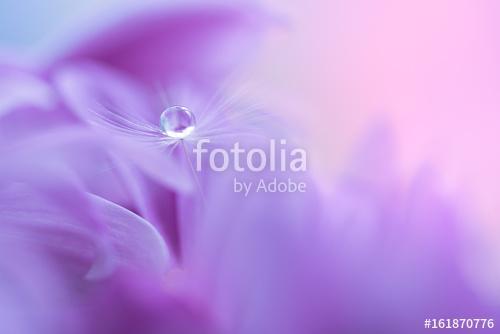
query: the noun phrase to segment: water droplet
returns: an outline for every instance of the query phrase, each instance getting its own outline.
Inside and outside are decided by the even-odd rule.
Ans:
[[[160,117],[160,126],[163,133],[169,137],[181,139],[186,137],[193,132],[195,128],[196,122],[194,115],[191,110],[185,107],[181,106],[171,106],[163,111]]]

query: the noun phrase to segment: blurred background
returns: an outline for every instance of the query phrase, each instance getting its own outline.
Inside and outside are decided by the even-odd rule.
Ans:
[[[500,274],[499,264],[500,208],[500,78],[500,2],[493,0],[396,1],[392,0],[335,0],[331,1],[263,0],[260,4],[278,18],[280,23],[273,29],[257,54],[257,58],[244,69],[246,79],[256,87],[255,94],[299,129],[303,143],[308,146],[312,161],[311,166],[326,191],[343,170],[353,151],[371,124],[384,121],[394,132],[400,171],[409,180],[422,165],[432,166],[438,173],[439,184],[447,194],[464,202],[471,216],[471,233],[480,235],[484,243],[474,263],[482,268],[479,284],[492,293]],[[21,62],[20,54],[29,59],[53,52],[58,42],[77,32],[82,25],[91,26],[122,11],[134,10],[139,6],[131,1],[99,0],[72,2],[63,0],[27,1],[1,0],[0,5],[0,48],[3,54]],[[140,6],[154,5],[160,1],[143,1]]]

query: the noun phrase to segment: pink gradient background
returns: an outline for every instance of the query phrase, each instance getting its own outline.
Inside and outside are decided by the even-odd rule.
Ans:
[[[490,223],[496,227],[500,212],[500,161],[496,143],[500,138],[500,63],[498,55],[498,4],[494,1],[341,1],[289,2],[272,0],[277,13],[285,13],[286,20],[283,29],[278,28],[261,55],[261,60],[252,71],[265,97],[286,108],[280,108],[307,129],[306,138],[314,150],[323,153],[315,156],[325,172],[337,172],[358,138],[370,123],[381,119],[392,126],[396,136],[402,169],[410,175],[423,164],[429,163],[440,169],[444,187],[451,191],[472,191],[484,214],[484,223]]]
[[[487,295],[498,294],[500,241],[500,109],[500,2],[487,0],[393,1],[388,0],[300,1],[269,0],[267,4],[285,18],[283,27],[277,29],[261,55],[259,63],[251,70],[264,98],[286,110],[286,115],[305,128],[304,138],[310,146],[313,166],[325,181],[340,173],[359,139],[372,123],[382,120],[392,127],[397,145],[400,171],[408,179],[423,165],[430,165],[437,170],[440,186],[451,197],[464,202],[464,211],[471,213],[470,227],[471,235],[480,236],[485,243],[471,247],[470,256],[471,275]]]

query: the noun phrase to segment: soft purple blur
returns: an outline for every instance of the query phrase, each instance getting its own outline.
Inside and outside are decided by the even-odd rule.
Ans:
[[[223,333],[240,334],[421,333],[425,318],[500,318],[499,285],[494,279],[496,252],[483,244],[485,206],[480,206],[485,187],[451,194],[446,161],[464,153],[443,154],[450,137],[483,147],[489,137],[477,129],[476,141],[466,141],[452,124],[470,124],[467,105],[486,97],[486,110],[495,109],[493,89],[468,91],[468,79],[462,85],[458,71],[470,80],[476,73],[476,61],[485,58],[475,47],[449,61],[440,58],[466,46],[461,38],[447,39],[460,32],[479,46],[479,31],[493,31],[471,19],[485,8],[464,2],[435,5],[430,19],[426,4],[400,5],[381,0],[379,6],[358,1],[312,6],[286,16],[249,3],[172,5],[128,14],[87,31],[47,57],[23,63],[10,60],[0,63],[0,333]],[[258,147],[270,154],[267,142],[272,137],[309,146],[309,172],[208,171],[206,159],[202,173],[191,170],[187,162],[198,138],[214,138],[210,148],[228,148],[236,140],[246,149]],[[194,135],[179,143],[165,138],[158,121],[166,105],[189,105],[198,121]],[[306,193],[254,193],[247,197],[233,191],[234,177],[256,182],[261,179],[300,180],[308,184]],[[265,81],[254,101],[243,101],[238,91],[245,89],[234,73],[250,69],[250,78]],[[485,87],[495,79],[483,62],[475,82]],[[428,151],[441,154],[442,160],[424,159],[421,153],[437,138],[445,138]],[[262,98],[269,106],[255,110],[252,103]],[[474,118],[479,126],[489,115]],[[373,111],[381,111],[381,117],[372,117]],[[457,19],[469,18],[470,26]]]

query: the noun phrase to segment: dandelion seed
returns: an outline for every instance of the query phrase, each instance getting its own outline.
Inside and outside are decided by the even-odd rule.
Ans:
[[[205,200],[203,183],[193,165],[191,154],[192,148],[199,140],[210,139],[214,145],[227,145],[232,140],[261,140],[265,137],[260,131],[262,126],[268,118],[259,106],[245,102],[244,97],[247,91],[242,89],[234,93],[225,93],[222,87],[215,95],[202,97],[180,83],[174,87],[175,91],[159,90],[158,95],[161,104],[155,106],[157,122],[153,117],[146,119],[137,112],[124,105],[118,106],[100,100],[97,108],[90,110],[94,115],[93,122],[107,130],[111,130],[117,135],[127,141],[127,145],[138,145],[145,150],[156,152],[161,155],[161,159],[181,164],[185,161],[185,166],[190,173],[203,208]]]

